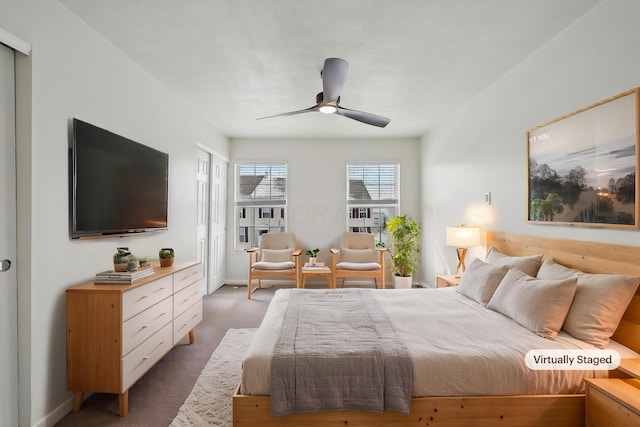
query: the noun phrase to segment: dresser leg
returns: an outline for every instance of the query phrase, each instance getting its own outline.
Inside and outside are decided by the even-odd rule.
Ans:
[[[73,411],[75,412],[79,412],[80,408],[81,409],[83,401],[83,392],[77,391],[75,393],[75,397]]]
[[[193,328],[189,333],[189,343],[192,344],[195,342],[195,336]]]
[[[128,389],[124,392],[119,394],[119,402],[120,416],[125,418],[128,414]]]

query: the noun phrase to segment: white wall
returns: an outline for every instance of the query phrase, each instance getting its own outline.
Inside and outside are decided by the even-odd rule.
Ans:
[[[134,253],[157,258],[158,248],[166,246],[174,247],[178,259],[195,260],[196,199],[195,170],[196,143],[201,143],[228,157],[228,140],[171,94],[155,80],[55,0],[0,0],[0,27],[33,45],[32,57],[18,56],[18,122],[19,250],[18,259],[20,322],[20,425],[50,425],[70,409],[71,394],[66,387],[65,287],[91,279],[95,272],[111,268],[111,257],[117,246],[129,246]],[[169,231],[131,238],[70,241],[68,227],[68,124],[74,116],[165,152],[170,155],[169,214]]]
[[[640,233],[632,231],[527,224],[526,219],[526,143],[525,132],[529,129],[640,85],[640,56],[636,54],[640,31],[637,20],[640,15],[640,3],[635,0],[611,0],[602,2],[479,95],[473,98],[446,122],[432,129],[421,141],[422,220],[426,232],[424,261],[426,280],[434,284],[434,276],[455,269],[455,250],[445,246],[445,226],[461,223],[481,226],[485,229],[527,234],[633,245],[640,244]],[[469,254],[469,261],[475,256],[482,256],[484,248],[474,248]],[[483,205],[484,193],[491,191],[492,206]]]
[[[234,165],[240,161],[278,160],[288,162],[288,231],[295,233],[301,249],[320,247],[319,262],[330,262],[329,249],[337,245],[340,234],[346,230],[346,164],[350,161],[400,161],[400,213],[419,218],[419,170],[419,139],[314,140],[231,139],[229,178],[228,238],[227,283],[247,283],[248,256],[245,252],[234,249],[235,238],[233,234],[236,214],[234,210]],[[365,126],[355,122],[353,126]]]

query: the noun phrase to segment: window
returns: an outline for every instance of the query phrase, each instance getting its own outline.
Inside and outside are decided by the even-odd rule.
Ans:
[[[270,232],[286,232],[286,222],[285,215],[287,200],[286,182],[287,176],[287,165],[283,163],[248,163],[236,165],[235,176],[235,206],[238,213],[236,216],[237,220],[236,250],[257,246],[260,235]],[[274,217],[276,212],[280,212],[280,218]]]
[[[348,215],[347,231],[371,233],[376,234],[376,241],[388,244],[386,229],[387,221],[398,214],[399,210],[399,163],[379,163],[375,164],[349,163],[347,167],[347,198],[346,203]]]

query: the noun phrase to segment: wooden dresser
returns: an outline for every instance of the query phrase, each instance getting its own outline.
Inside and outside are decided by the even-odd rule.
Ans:
[[[177,263],[170,267],[154,267],[154,274],[131,284],[95,284],[91,282],[69,287],[66,291],[67,317],[67,388],[75,392],[74,412],[80,411],[84,392],[119,393],[120,416],[126,416],[128,412],[128,389],[188,333],[190,344],[194,342],[193,330],[202,319],[202,268],[200,263]]]

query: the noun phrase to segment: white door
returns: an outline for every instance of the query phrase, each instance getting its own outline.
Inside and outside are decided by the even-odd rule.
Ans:
[[[213,292],[224,284],[226,256],[226,233],[227,167],[228,163],[212,154],[211,161],[211,216],[210,229],[211,243],[210,247],[212,252],[210,268],[209,288],[208,289],[209,293]]]
[[[18,426],[18,373],[17,324],[17,278],[15,261],[16,257],[16,190],[15,159],[15,90],[14,67],[14,51],[0,44],[0,397],[0,426]]]
[[[202,278],[203,286],[203,294],[206,294],[209,287],[210,254],[209,227],[209,214],[210,216],[209,203],[210,154],[199,148],[197,151],[197,232],[196,236],[197,240],[197,261],[201,262],[203,267],[203,274]]]
[[[198,195],[197,210],[198,214],[197,233],[198,260],[203,264],[203,292],[212,293],[224,284],[225,270],[226,214],[227,163],[214,154],[199,148],[197,152],[197,181]]]

